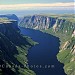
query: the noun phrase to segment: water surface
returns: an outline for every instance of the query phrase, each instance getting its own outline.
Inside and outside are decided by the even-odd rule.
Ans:
[[[36,45],[29,49],[28,56],[27,55],[28,59],[28,63],[30,67],[30,69],[34,71],[37,75],[67,75],[64,73],[63,66],[57,59],[56,56],[59,51],[59,49],[60,43],[59,38],[56,37],[52,35],[50,35],[46,33],[44,33],[40,31],[31,29],[21,28],[20,29],[22,34],[26,35],[30,37],[35,41],[39,43],[40,44]]]

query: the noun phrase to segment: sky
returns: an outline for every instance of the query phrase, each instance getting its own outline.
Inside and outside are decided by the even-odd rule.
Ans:
[[[22,4],[26,3],[24,4],[29,3],[53,3],[62,2],[66,3],[65,2],[69,3],[67,2],[74,2],[74,0],[0,0],[0,4]]]
[[[75,8],[74,7],[75,3],[74,0],[0,0],[0,11],[5,10],[33,10],[31,9],[35,10],[39,9],[40,10],[44,10],[42,9],[49,10],[57,10],[55,9],[59,10],[57,9],[62,10],[74,10]]]

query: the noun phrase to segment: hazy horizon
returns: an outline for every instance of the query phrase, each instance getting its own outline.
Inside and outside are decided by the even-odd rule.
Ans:
[[[3,0],[0,0],[0,15],[5,14],[16,14],[18,16],[28,15],[39,14],[51,14],[49,13],[56,14],[74,14],[75,10],[74,6],[75,2],[72,0],[67,0],[69,1],[65,0],[60,0],[62,1],[58,0],[51,0],[53,1],[49,0],[17,0],[19,1],[15,0],[16,1],[10,0],[5,0],[7,1]]]
[[[0,11],[0,15],[13,14],[17,15],[19,17],[26,16],[24,15],[29,15],[42,14],[74,14],[74,10],[66,10],[68,11],[64,10],[65,11],[61,10],[62,11],[58,10],[20,10],[22,11],[18,10],[13,10],[15,11]]]

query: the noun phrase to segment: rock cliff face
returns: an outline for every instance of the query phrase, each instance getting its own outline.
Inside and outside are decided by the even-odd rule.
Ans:
[[[49,28],[53,27],[55,31],[56,30],[58,26],[59,28],[60,26],[65,20],[60,19],[46,16],[40,15],[34,15],[32,16],[26,16],[20,21],[19,26],[26,27],[27,28],[40,29],[45,29],[45,30]]]
[[[75,30],[73,30],[72,37],[75,37]]]

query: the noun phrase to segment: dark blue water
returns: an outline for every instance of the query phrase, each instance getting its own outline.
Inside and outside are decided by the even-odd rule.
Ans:
[[[30,67],[30,69],[34,71],[37,75],[67,75],[64,73],[63,66],[60,62],[59,63],[56,57],[57,53],[59,52],[59,48],[60,44],[59,38],[56,37],[48,34],[47,33],[43,33],[40,31],[31,29],[21,28],[20,29],[22,34],[26,35],[32,38],[33,40],[38,42],[39,44],[34,46],[29,50],[28,55],[28,63]]]

